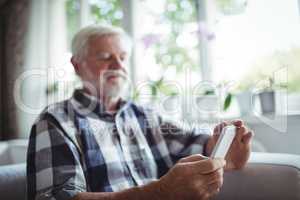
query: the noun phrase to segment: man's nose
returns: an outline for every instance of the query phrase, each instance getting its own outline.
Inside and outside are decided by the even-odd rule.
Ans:
[[[118,70],[122,69],[123,67],[124,69],[124,64],[123,63],[120,59],[116,58],[116,60],[115,58],[111,66],[111,69]]]

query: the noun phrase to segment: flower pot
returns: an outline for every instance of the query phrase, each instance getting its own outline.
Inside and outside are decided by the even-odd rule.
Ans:
[[[202,95],[204,96],[199,96],[195,98],[193,108],[193,112],[196,112],[198,115],[199,116],[203,118],[209,118],[216,117],[220,114],[221,110],[220,100],[218,96],[216,95]]]
[[[259,97],[260,101],[262,114],[274,114],[275,112],[275,92],[273,91],[264,91],[259,93]]]
[[[254,106],[252,99],[252,92],[247,90],[248,91],[244,91],[237,94],[236,95],[237,100],[239,105],[240,113],[242,116],[246,116],[251,114],[253,110],[253,104]]]

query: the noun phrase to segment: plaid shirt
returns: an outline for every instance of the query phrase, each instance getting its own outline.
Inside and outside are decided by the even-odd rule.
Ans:
[[[29,141],[27,160],[27,173],[28,199],[69,199],[81,192],[107,192],[123,190],[135,186],[146,184],[161,177],[181,158],[196,153],[204,153],[205,145],[208,138],[207,129],[196,128],[192,131],[185,131],[172,124],[164,122],[158,114],[150,109],[138,106],[130,102],[120,102],[118,112],[113,115],[106,113],[101,103],[95,98],[77,90],[70,99],[47,107],[38,118],[32,128]]]

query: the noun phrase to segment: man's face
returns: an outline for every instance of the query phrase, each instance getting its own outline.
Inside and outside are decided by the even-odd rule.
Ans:
[[[125,68],[127,61],[128,52],[125,47],[124,41],[119,36],[115,35],[109,35],[105,36],[91,38],[88,42],[88,47],[86,55],[76,68],[76,72],[81,78],[84,82],[84,84],[88,84],[87,88],[97,91],[97,94],[102,93],[109,96],[118,96],[122,90],[124,85],[125,78],[127,75],[127,71]]]

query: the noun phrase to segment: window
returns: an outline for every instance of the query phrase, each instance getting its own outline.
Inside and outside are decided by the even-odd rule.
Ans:
[[[111,0],[107,1],[103,0],[88,0],[90,8],[91,16],[91,21],[94,23],[106,23],[111,24],[115,26],[121,26],[122,23],[123,13],[121,5],[121,0]]]
[[[137,42],[136,47],[136,87],[140,93],[144,93],[143,89],[147,89],[144,86],[148,84],[151,90],[150,95],[152,98],[145,100],[159,99],[161,104],[164,97],[170,97],[178,95],[182,96],[192,89],[193,85],[200,81],[200,61],[198,30],[199,26],[197,20],[196,2],[192,0],[184,0],[180,1],[170,0],[143,0],[138,3],[136,17],[137,15],[136,26],[138,27],[136,31]]]
[[[138,18],[136,24],[138,26],[137,33],[138,42],[137,47],[137,54],[138,63],[136,67],[139,81],[148,79],[152,80],[156,80],[163,76],[167,79],[182,79],[181,75],[183,74],[186,68],[190,68],[193,71],[199,71],[199,62],[198,37],[197,33],[198,27],[195,4],[195,1],[189,0],[178,1],[170,0],[162,0],[158,1],[148,0],[144,0],[140,2],[138,12]]]
[[[277,88],[288,89],[289,95],[289,101],[288,108],[295,112],[298,116],[283,116],[284,121],[295,117],[294,121],[289,122],[289,135],[270,137],[267,133],[274,134],[274,126],[265,127],[270,124],[256,120],[253,127],[258,127],[259,137],[266,137],[262,140],[271,146],[266,150],[285,152],[274,145],[279,139],[285,147],[290,153],[290,141],[299,141],[290,137],[298,134],[297,122],[300,112],[300,75],[299,71],[300,57],[300,31],[299,0],[171,0],[75,0],[55,1],[57,5],[50,1],[34,1],[36,5],[33,18],[36,23],[32,30],[30,60],[28,66],[43,66],[43,70],[47,68],[64,69],[68,76],[53,75],[54,83],[47,80],[48,88],[48,97],[55,96],[50,103],[68,98],[77,83],[73,68],[70,62],[70,42],[75,33],[82,27],[94,23],[107,23],[117,26],[121,26],[133,36],[134,44],[134,57],[130,71],[134,70],[135,89],[132,97],[143,103],[154,103],[160,112],[163,108],[167,117],[177,118],[181,122],[197,122],[213,124],[224,117],[238,117],[239,111],[243,111],[242,106],[237,104],[239,93],[245,92],[248,100],[250,86],[261,87],[258,83],[262,80],[269,80],[268,84],[274,84]],[[235,87],[231,91],[236,94],[230,107],[224,115],[207,114],[205,121],[193,104],[198,103],[208,111],[220,111],[220,101],[230,103],[212,92],[208,86],[207,90],[193,93],[202,80],[212,80],[213,87],[233,81]],[[288,72],[282,84],[274,75],[282,70]],[[248,101],[243,99],[244,106],[246,111],[253,110]],[[241,116],[250,126],[252,118]],[[281,124],[274,120],[275,126],[287,125],[287,121]],[[59,57],[63,57],[62,62],[56,62]],[[281,132],[287,132],[287,129],[277,129]],[[278,102],[281,107],[287,103]],[[32,123],[24,121],[27,127]],[[227,96],[225,91],[221,91],[223,96]],[[30,98],[32,104],[36,105],[35,101]],[[38,59],[35,53],[40,53]],[[290,122],[294,128],[290,129]],[[44,96],[44,84],[42,91]],[[40,34],[37,38],[36,32]],[[60,96],[61,91],[64,95]],[[145,94],[148,98],[144,99]]]
[[[300,21],[298,2],[297,0],[290,0],[286,1],[280,0],[252,0],[247,2],[245,9],[242,13],[232,15],[223,13],[217,17],[215,30],[216,34],[214,61],[214,81],[219,82],[231,80],[237,82],[240,88],[246,88],[267,77],[273,77],[273,74],[283,68],[287,68],[288,76],[288,80],[287,84],[289,92],[300,92],[300,75],[298,71],[300,63]]]
[[[238,92],[246,90],[262,80],[267,80],[274,78],[274,74],[284,68],[287,69],[288,80],[283,84],[277,84],[276,80],[273,82],[283,88],[288,88],[288,92],[299,94],[300,90],[300,76],[296,69],[300,63],[300,39],[299,6],[297,0],[267,0],[263,1],[255,0],[224,0],[206,1],[212,4],[216,10],[206,10],[213,20],[208,26],[199,21],[199,17],[207,8],[197,10],[197,3],[205,1],[185,0],[151,0],[129,1],[112,0],[108,1],[96,0],[81,1],[77,0],[67,0],[66,4],[67,12],[68,36],[69,41],[74,34],[82,24],[82,11],[84,7],[88,10],[89,19],[88,23],[107,23],[120,26],[124,23],[125,13],[134,12],[135,19],[130,22],[135,28],[135,64],[134,69],[136,88],[144,85],[148,86],[148,93],[157,98],[179,94],[190,94],[196,84],[200,82],[202,77],[211,77],[208,73],[212,70],[212,83],[219,84],[232,81],[235,87],[233,91]],[[213,56],[207,57],[206,53],[199,54],[203,45],[199,41],[199,37],[203,36],[203,31],[207,36],[209,49],[205,49]],[[210,59],[211,65],[202,66],[205,59]],[[135,9],[128,11],[128,4],[135,4]],[[146,92],[140,89],[137,94]],[[204,67],[209,69],[203,70]]]
[[[67,31],[67,39],[69,50],[71,45],[71,41],[72,37],[74,36],[80,26],[80,15],[77,13],[80,13],[80,1],[78,0],[67,0],[65,4],[66,12]]]
[[[120,0],[112,0],[108,1],[91,0],[86,1],[74,0],[68,0],[65,2],[66,18],[66,22],[67,28],[66,32],[67,36],[67,41],[62,41],[67,43],[68,48],[64,52],[64,63],[58,66],[54,66],[54,70],[49,72],[52,74],[48,77],[48,81],[47,94],[48,95],[47,102],[48,104],[65,99],[71,96],[75,88],[80,86],[80,82],[78,77],[76,77],[73,67],[70,62],[71,54],[71,41],[73,37],[80,28],[89,24],[94,23],[106,23],[111,24],[117,26],[121,26],[123,14]],[[59,28],[64,29],[64,26]],[[56,45],[60,45],[59,43]],[[62,80],[62,76],[64,77]]]
[[[140,1],[135,1],[136,5],[135,14],[136,19],[133,25],[137,27],[135,35],[135,64],[134,68],[135,80],[135,89],[140,89],[139,86],[144,85],[147,87],[141,89],[152,90],[150,101],[161,98],[161,95],[168,96],[173,96],[177,94],[183,95],[183,92],[190,91],[194,85],[198,83],[201,78],[200,74],[199,31],[199,24],[197,18],[196,0],[184,0],[180,1],[174,0],[144,0]],[[88,0],[89,14],[89,23],[106,23],[121,27],[125,20],[123,14],[125,8],[124,3],[119,0],[103,1],[97,0]],[[81,16],[84,1],[74,0],[69,0],[66,2],[69,43],[71,39],[80,26]],[[141,94],[144,91],[139,91],[133,94]],[[130,1],[126,3],[134,3]],[[138,97],[139,95],[133,96]]]

